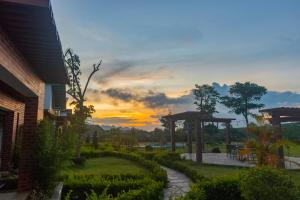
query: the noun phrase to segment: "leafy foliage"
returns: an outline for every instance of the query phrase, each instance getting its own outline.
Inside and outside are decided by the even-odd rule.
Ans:
[[[227,96],[221,97],[221,103],[232,110],[234,113],[239,115],[242,114],[246,121],[247,127],[249,124],[249,115],[255,115],[249,111],[256,109],[262,108],[265,104],[258,103],[261,99],[262,96],[266,94],[267,90],[265,87],[257,85],[258,84],[248,82],[242,83],[237,82],[236,84],[230,86],[230,91],[229,89],[230,96]]]
[[[38,137],[34,144],[33,163],[33,177],[35,182],[35,186],[39,189],[46,190],[53,186],[57,173],[61,168],[64,161],[70,157],[70,152],[69,147],[72,145],[69,145],[70,140],[68,140],[68,134],[57,134],[53,125],[50,120],[46,119],[40,122],[37,132]]]
[[[93,70],[88,77],[85,85],[82,89],[81,82],[80,80],[82,73],[80,69],[80,59],[78,55],[74,54],[71,49],[67,49],[64,56],[65,58],[65,64],[67,69],[68,75],[68,88],[67,93],[74,99],[71,103],[74,107],[74,114],[72,120],[72,125],[76,127],[78,140],[77,141],[76,151],[76,155],[79,159],[80,155],[80,151],[82,136],[85,131],[85,120],[89,117],[91,117],[91,114],[95,112],[93,105],[88,106],[84,105],[86,92],[90,81],[92,77],[96,72],[100,70],[100,67],[102,63],[101,59],[97,64],[93,64]]]
[[[272,126],[264,124],[262,121],[260,126],[253,124],[252,124],[248,127],[248,131],[254,138],[247,141],[246,141],[245,145],[246,149],[241,152],[241,154],[244,154],[255,153],[257,160],[257,165],[260,166],[267,166],[276,167],[279,165],[280,159],[278,155],[278,149],[283,146],[287,142],[283,140],[279,140],[276,132]]]
[[[193,185],[190,192],[186,193],[188,194],[181,200],[242,200],[239,188],[239,182],[237,178],[221,177],[223,178],[217,178],[210,180],[203,180]]]
[[[195,95],[195,100],[194,104],[197,105],[197,109],[201,111],[202,112],[207,113],[211,115],[217,112],[216,109],[216,105],[218,101],[219,95],[219,93],[211,86],[206,84],[202,85],[201,86],[196,84],[195,87],[196,87],[193,91],[194,97]]]
[[[241,176],[240,187],[241,193],[245,200],[275,200],[273,199],[280,200],[295,200],[300,198],[299,189],[291,178],[282,171],[274,169],[268,168],[254,168],[247,171]]]

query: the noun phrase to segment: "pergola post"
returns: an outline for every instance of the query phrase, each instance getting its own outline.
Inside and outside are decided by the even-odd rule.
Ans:
[[[231,127],[230,122],[226,122],[225,125],[225,137],[226,149],[227,155],[230,154],[231,154],[231,150],[230,146],[231,142],[231,133],[230,131]]]
[[[169,122],[170,128],[171,142],[171,148],[172,152],[175,152],[176,148],[175,143],[175,121],[170,119]]]
[[[187,136],[187,146],[188,150],[187,148],[189,154],[193,153],[192,152],[192,130],[191,125],[188,125]]]
[[[202,163],[202,140],[201,142],[202,136],[201,137],[202,133],[201,122],[199,119],[196,119],[195,122],[195,127],[196,143],[196,162],[201,163]]]
[[[230,128],[231,130],[230,126],[230,122],[226,122],[225,124],[226,128],[225,133],[225,139],[226,145],[230,145],[231,143],[231,135]]]
[[[200,132],[201,144],[202,151],[203,153],[205,149],[204,138],[204,134],[205,128],[204,130],[205,126],[205,122],[201,122],[200,130],[201,128]]]
[[[280,116],[274,115],[272,117],[272,125],[275,131],[276,137],[277,140],[281,140],[282,138],[281,127]],[[277,154],[278,152],[279,160],[278,167],[283,168],[285,168],[284,153],[283,146],[279,146]]]

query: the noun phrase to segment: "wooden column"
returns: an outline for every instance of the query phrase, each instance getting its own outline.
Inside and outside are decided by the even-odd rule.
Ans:
[[[231,139],[230,126],[231,126],[229,122],[226,122],[225,125],[225,136],[226,150],[227,154],[230,154],[231,156],[231,149],[229,145],[231,144]]]
[[[275,131],[277,141],[278,140],[282,140],[281,127],[280,116],[272,116],[272,125]],[[283,146],[282,146],[278,148],[278,153],[277,151],[280,161],[279,159],[278,167],[283,168],[285,168],[284,153]]]
[[[202,152],[204,152],[205,148],[204,140],[204,136],[205,128],[204,130],[205,124],[205,122],[201,122],[200,130],[201,128],[200,132],[201,144]]]
[[[187,136],[187,141],[188,153],[190,153],[191,155],[192,151],[192,129],[191,125],[188,125]]]
[[[228,122],[226,122],[225,138],[226,145],[230,145],[231,143],[231,138],[230,127],[230,123]]]
[[[171,148],[172,152],[175,152],[176,151],[175,138],[175,121],[174,121],[170,119],[169,122],[170,128],[171,142]]]
[[[194,123],[195,128],[196,142],[196,162],[201,163],[202,163],[202,140],[201,142],[202,134],[201,121],[199,120],[195,120],[195,125]]]

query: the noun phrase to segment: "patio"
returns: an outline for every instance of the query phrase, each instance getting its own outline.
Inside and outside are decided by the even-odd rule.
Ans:
[[[233,159],[230,157],[225,153],[202,153],[202,163],[208,164],[223,165],[233,166],[244,167],[254,167],[255,165],[253,162],[249,161],[241,161],[234,159]],[[295,163],[300,163],[300,158],[298,157],[286,157],[285,165],[286,169],[300,169],[300,165]],[[194,153],[183,153],[182,155],[181,153],[181,157],[186,159],[188,160],[192,160],[196,162],[196,154]]]

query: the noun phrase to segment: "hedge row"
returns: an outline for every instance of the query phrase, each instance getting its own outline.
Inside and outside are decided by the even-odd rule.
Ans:
[[[141,179],[124,177],[120,176],[104,177],[80,176],[72,176],[74,177],[69,177],[64,181],[63,196],[68,196],[68,192],[71,199],[85,200],[93,191],[97,194],[101,194],[105,190],[108,196],[112,199],[120,200],[131,199],[146,199],[144,200],[159,199],[161,196],[161,192],[163,187],[163,183],[155,181],[149,178],[143,178]]]
[[[157,200],[162,198],[162,191],[167,182],[167,173],[160,166],[160,165],[153,161],[147,160],[141,156],[136,154],[111,151],[84,151],[81,155],[86,158],[108,157],[107,156],[117,157],[133,161],[148,170],[150,175],[134,175],[130,174],[110,175],[104,175],[98,176],[86,174],[84,175],[79,175],[73,174],[62,177],[64,180],[63,196],[67,199],[74,200],[72,199],[81,200],[91,199],[95,200],[102,199],[125,200],[138,200],[142,199],[149,200]]]
[[[87,158],[103,157],[107,157],[110,156],[122,158],[133,161],[134,162],[142,166],[146,169],[149,170],[151,175],[153,179],[157,181],[161,181],[164,185],[166,185],[168,180],[166,171],[161,168],[160,165],[155,162],[148,160],[145,159],[141,156],[136,154],[130,153],[119,152],[113,151],[108,151],[96,152],[90,151],[92,152],[85,152],[81,155]]]
[[[242,173],[238,176],[234,177],[224,177],[216,178],[209,180],[203,180],[193,185],[192,189],[189,191],[185,197],[181,198],[181,200],[276,200],[300,200],[300,192],[299,187],[293,178],[284,172],[285,171],[269,168],[263,167],[261,168],[252,168]]]
[[[193,182],[196,182],[200,180],[207,179],[202,175],[197,172],[197,171],[192,169],[181,163],[175,161],[181,160],[180,154],[179,153],[169,152],[160,152],[156,153],[152,152],[139,152],[139,154],[143,156],[146,159],[152,160],[157,162],[162,165],[178,171],[184,174],[190,178]]]
[[[193,185],[191,189],[182,200],[242,200],[241,193],[239,187],[239,183],[238,179],[234,178],[226,178],[222,178],[209,180],[203,180]]]

